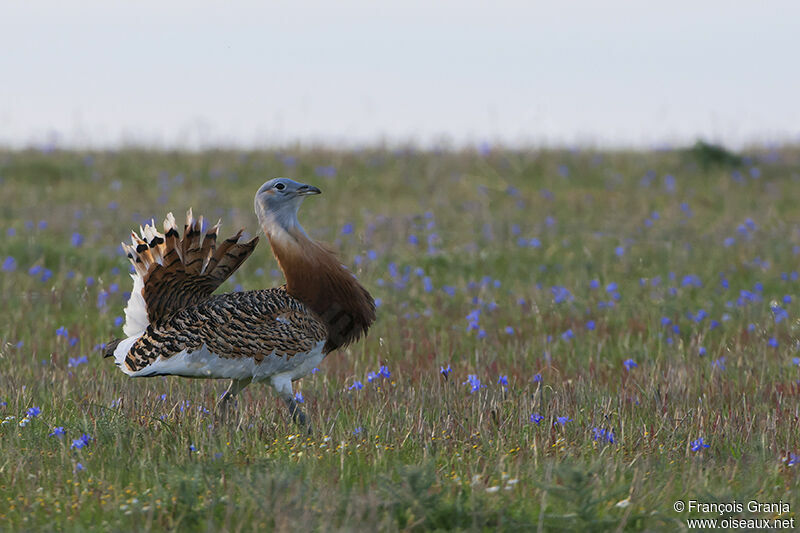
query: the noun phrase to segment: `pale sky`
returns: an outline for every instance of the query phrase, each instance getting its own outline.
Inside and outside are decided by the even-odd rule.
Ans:
[[[747,143],[800,142],[800,2],[670,1],[477,2],[473,1],[217,2],[174,0],[157,2],[6,0],[0,10],[0,145],[19,147],[55,141],[62,147],[114,147],[124,144],[170,147],[240,146],[244,148],[319,143],[337,146],[413,142],[427,147],[444,139],[455,146],[485,142],[515,145],[586,145],[647,147],[693,142],[698,136],[735,146]]]

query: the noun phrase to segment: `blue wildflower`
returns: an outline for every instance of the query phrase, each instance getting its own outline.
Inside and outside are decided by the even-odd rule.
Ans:
[[[69,358],[68,367],[76,367],[82,364],[88,364],[88,356],[84,355],[77,358]]]
[[[702,450],[703,448],[707,448],[711,445],[704,443],[704,439],[701,437],[690,443],[691,449],[693,452],[697,452]]]
[[[599,281],[596,279],[594,279],[590,281],[589,285],[591,289],[597,289],[599,286]]]
[[[535,413],[530,415],[530,421],[539,425],[540,423],[544,418],[545,417],[537,413]]]
[[[353,233],[354,231],[354,227],[352,223],[346,223],[342,228],[341,233],[344,235],[349,235]]]
[[[615,443],[615,438],[613,432],[610,430],[603,429],[596,427],[592,428],[593,440],[596,441],[604,441],[611,444]]]
[[[705,347],[699,347],[699,355],[702,356],[706,355],[706,351],[707,352]]]
[[[61,336],[65,338],[68,338],[68,331],[65,327],[61,326],[56,330],[56,334],[57,336]]]
[[[773,348],[778,348],[779,344],[777,339],[775,337],[771,337],[768,341],[768,345]]]
[[[554,303],[561,303],[565,301],[572,301],[574,298],[570,291],[564,287],[556,286],[551,287],[551,291],[554,297]]]
[[[84,447],[88,446],[92,438],[88,434],[84,434],[78,439],[74,439],[72,443],[71,448],[78,449],[84,448]]]
[[[50,432],[49,436],[55,436],[61,438],[63,438],[65,431],[64,427],[58,426],[60,427],[55,427],[51,433]]]
[[[532,381],[536,383],[542,381],[542,377],[540,373],[538,373],[533,376]]]
[[[363,383],[357,380],[347,389],[350,390],[354,390],[352,389],[358,390],[362,390],[363,388]]]
[[[575,337],[575,335],[571,328],[562,333],[561,338],[566,341],[568,341]]]
[[[304,398],[301,392],[299,390],[297,393],[296,391],[294,398],[297,403],[304,403]]]
[[[596,324],[594,320],[589,320],[586,324],[586,328],[589,330],[595,330],[596,326]]]
[[[352,434],[358,436],[356,435],[360,435],[363,431],[363,427],[359,426],[360,427],[356,427],[353,431]]]
[[[556,418],[556,423],[557,423],[563,426],[568,422],[574,421],[572,419],[565,416],[561,416]]]
[[[509,335],[513,335],[514,333],[514,328],[510,326],[506,326],[504,332]]]
[[[471,392],[473,393],[479,390],[482,386],[480,379],[474,374],[469,374],[466,381],[461,384],[469,384],[471,387]]]
[[[117,316],[114,320],[114,326],[116,327],[121,327],[124,321],[122,317],[121,316]]]
[[[16,259],[11,256],[6,257],[6,258],[3,263],[2,270],[7,272],[11,272],[15,270],[17,266]]]
[[[80,233],[76,232],[72,234],[71,242],[74,247],[79,247],[83,244],[85,239],[84,238]]]
[[[716,369],[721,370],[725,370],[726,366],[725,365],[725,358],[724,356],[712,361],[711,366]]]
[[[419,238],[415,235],[414,234],[410,234],[407,239],[408,243],[415,246],[419,244]]]
[[[26,412],[28,417],[35,418],[33,417],[38,417],[41,413],[41,408],[37,406],[33,406],[35,407],[28,408]]]
[[[432,292],[434,287],[430,277],[426,275],[423,279],[424,291],[428,293]]]
[[[469,323],[468,330],[480,329],[478,324],[481,311],[480,309],[475,309],[469,313],[466,317]]]
[[[196,452],[197,450],[194,444],[190,444],[189,448],[190,452]]]
[[[381,365],[378,370],[378,374],[382,377],[387,379],[391,377],[391,373],[386,365]]]
[[[76,462],[75,471],[78,472],[82,471],[86,468],[81,464],[83,463],[78,462],[77,464]]]
[[[795,454],[790,452],[788,457],[786,459],[786,465],[790,467],[800,464],[800,455]]]
[[[378,375],[374,372],[370,371],[367,375],[368,384],[369,383],[378,378]]]
[[[439,373],[446,378],[447,378],[452,371],[450,364],[449,363],[447,367],[440,366],[440,370]]]
[[[498,380],[498,384],[504,386],[502,387],[507,387],[508,385],[508,379],[507,375],[501,375]]]
[[[638,367],[638,365],[633,359],[629,358],[623,362],[624,367],[629,371],[634,368]]]

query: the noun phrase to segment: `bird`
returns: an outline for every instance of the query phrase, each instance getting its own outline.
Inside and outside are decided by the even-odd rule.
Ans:
[[[330,248],[308,236],[298,220],[298,211],[305,197],[322,193],[319,188],[286,178],[274,178],[264,183],[255,194],[254,205],[259,224],[284,275],[285,284],[279,287],[213,295],[214,291],[242,265],[258,244],[259,236],[242,243],[243,228],[217,246],[220,222],[205,231],[203,217],[195,218],[189,208],[181,237],[173,213],[167,213],[162,233],[156,230],[154,222],[131,232],[131,244],[121,243],[132,265],[133,290],[125,308],[124,338],[111,340],[104,349],[104,356],[113,358],[118,368],[130,377],[179,376],[191,378],[230,379],[230,384],[216,406],[224,412],[232,399],[252,382],[267,382],[286,404],[293,421],[302,426],[308,423],[293,394],[292,383],[311,373],[331,351],[343,348],[365,336],[376,319],[376,305],[370,293],[342,263]]]

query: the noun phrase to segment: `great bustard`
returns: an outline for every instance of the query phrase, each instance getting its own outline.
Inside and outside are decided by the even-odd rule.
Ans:
[[[284,178],[276,178],[262,184],[255,197],[255,211],[287,282],[279,288],[211,295],[250,255],[258,242],[258,236],[245,243],[239,243],[242,230],[216,247],[219,223],[203,233],[202,217],[195,219],[190,209],[181,239],[172,213],[166,216],[163,234],[148,224],[132,235],[132,245],[122,244],[135,269],[133,290],[126,308],[125,339],[112,341],[105,349],[105,356],[113,356],[118,367],[131,378],[173,375],[198,378],[228,378],[231,382],[220,403],[225,404],[252,381],[268,381],[287,405],[293,418],[302,425],[306,417],[298,407],[292,391],[292,382],[306,376],[332,351],[359,339],[375,320],[375,304],[370,294],[340,262],[332,251],[308,237],[296,217],[304,196],[321,194],[318,188]]]

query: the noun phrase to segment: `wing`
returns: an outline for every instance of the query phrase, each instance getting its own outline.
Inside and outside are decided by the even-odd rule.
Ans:
[[[279,288],[259,291],[231,293],[210,297],[192,306],[187,307],[163,320],[150,325],[142,336],[132,345],[125,358],[125,364],[132,373],[142,370],[159,358],[166,358],[184,351],[194,352],[205,345],[209,351],[222,358],[253,358],[257,364],[272,353],[288,359],[296,354],[309,352],[321,341],[327,339],[327,328],[301,303]]]

